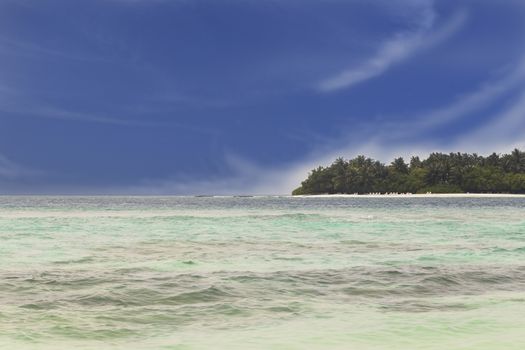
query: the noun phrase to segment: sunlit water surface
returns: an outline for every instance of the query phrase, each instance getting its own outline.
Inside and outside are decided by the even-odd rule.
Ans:
[[[0,348],[11,349],[440,349],[525,349],[525,198],[217,198],[163,197],[0,197]]]

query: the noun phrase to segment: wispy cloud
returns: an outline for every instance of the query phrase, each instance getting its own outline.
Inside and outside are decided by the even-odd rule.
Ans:
[[[100,56],[93,55],[92,53],[76,53],[69,50],[65,50],[50,48],[42,45],[16,38],[0,37],[0,53],[6,55],[11,55],[15,56],[41,60],[44,58],[48,58],[63,59],[82,62],[88,61],[91,62],[111,62],[110,59]]]
[[[0,153],[0,178],[5,179],[13,179],[29,175],[31,172],[25,168],[14,162],[5,156]]]
[[[427,128],[452,122],[470,113],[480,110],[489,105],[506,93],[523,84],[525,77],[525,59],[519,66],[501,79],[490,81],[481,86],[478,90],[460,97],[457,101],[448,106],[431,111],[427,113],[420,113],[425,117],[419,124],[419,128]]]
[[[135,186],[111,188],[95,191],[99,193],[126,194],[147,194],[151,195],[162,194],[195,195],[203,194],[214,195],[231,195],[250,194],[254,195],[281,194],[288,194],[303,181],[310,170],[320,165],[329,165],[337,156],[353,157],[362,153],[385,162],[387,162],[400,155],[406,159],[414,155],[425,156],[432,152],[450,152],[461,151],[487,154],[491,152],[507,152],[516,147],[525,147],[525,91],[514,102],[492,117],[490,122],[447,142],[442,142],[438,139],[427,140],[423,139],[407,140],[414,133],[431,130],[434,126],[429,124],[426,129],[405,129],[404,133],[391,134],[387,128],[380,128],[376,133],[362,134],[360,138],[351,141],[340,147],[332,148],[328,145],[321,145],[318,150],[294,162],[276,167],[264,166],[232,154],[224,154],[225,165],[230,171],[230,175],[196,179],[194,176],[179,176],[175,178],[145,180]],[[459,107],[453,105],[441,109],[440,113],[445,110],[458,111]],[[485,90],[481,89],[470,96],[479,96]],[[454,112],[453,116],[460,116],[459,112]]]
[[[382,44],[375,55],[369,59],[355,67],[344,70],[331,77],[321,81],[316,88],[322,92],[330,92],[341,89],[350,87],[362,82],[381,75],[394,65],[402,62],[421,50],[435,46],[459,30],[468,16],[465,11],[458,12],[447,22],[435,31],[431,32],[434,26],[436,15],[432,8],[431,3],[429,5],[422,11],[420,23],[417,29],[413,31],[399,33],[389,40]]]
[[[51,107],[36,107],[38,108],[15,110],[3,110],[6,112],[13,113],[21,116],[23,115],[31,117],[37,117],[70,121],[86,122],[91,123],[98,123],[128,126],[155,126],[159,124],[141,120],[127,120],[94,113],[80,112]]]
[[[156,195],[166,194],[189,195],[243,195],[241,194],[262,195],[289,194],[290,189],[297,185],[296,178],[289,175],[292,168],[270,168],[261,166],[241,157],[231,154],[225,154],[224,157],[225,166],[230,169],[230,176],[220,176],[209,178],[195,178],[195,176],[186,176],[180,175],[175,178],[161,179],[148,179],[143,181],[135,186],[107,189],[107,193],[126,193]],[[305,164],[298,164],[298,166],[304,168],[293,168],[297,173],[304,177],[308,170]]]
[[[1,85],[0,83],[0,94],[5,95],[5,94],[9,94],[9,95],[13,94],[17,92],[17,90],[11,87],[6,85]]]
[[[430,140],[416,137],[430,132],[437,126],[454,123],[469,114],[489,106],[517,88],[523,89],[525,77],[525,61],[500,79],[488,81],[475,91],[464,95],[461,99],[446,106],[424,113],[424,119],[419,123],[411,123],[409,128],[397,125],[397,132],[392,132],[394,128],[388,122],[384,125],[378,125],[374,132],[363,132],[357,139],[354,134],[352,140],[338,140],[339,146],[320,145],[316,152],[306,156],[302,159],[285,166],[270,168],[261,166],[231,155],[225,157],[233,175],[229,177],[201,180],[176,179],[146,182],[134,189],[140,193],[225,194],[288,194],[301,183],[310,170],[320,165],[328,165],[339,156],[352,157],[362,153],[386,162],[398,156],[408,158],[413,155],[425,156],[435,151],[448,152],[459,151],[483,153],[498,152],[507,152],[516,147],[525,148],[525,90],[521,92],[511,103],[493,115],[488,123],[478,125],[454,139],[443,142],[436,138]]]
[[[490,121],[476,128],[456,141],[457,146],[461,148],[473,148],[473,144],[480,151],[490,152],[495,151],[504,152],[516,147],[521,148],[525,147],[525,91],[523,88],[518,97],[504,109],[490,118]]]
[[[410,115],[404,115],[403,119],[409,122],[401,122],[397,121],[392,123],[386,122],[381,125],[378,125],[374,128],[381,133],[389,134],[383,136],[387,138],[398,139],[406,136],[408,129],[412,135],[430,131],[437,127],[443,126],[448,124],[452,125],[473,114],[473,113],[481,111],[506,97],[513,94],[525,84],[525,57],[522,57],[516,66],[505,70],[503,75],[489,79],[482,83],[476,90],[468,92],[459,96],[449,104],[434,109],[411,112]]]
[[[181,123],[174,120],[167,120],[163,121],[149,120],[146,115],[147,112],[143,111],[139,119],[128,119],[97,113],[82,112],[47,106],[21,106],[19,103],[8,105],[0,105],[0,118],[14,117],[23,118],[39,118],[61,120],[65,121],[104,124],[128,127],[166,127],[182,129],[193,132],[216,135],[218,131],[204,127]]]

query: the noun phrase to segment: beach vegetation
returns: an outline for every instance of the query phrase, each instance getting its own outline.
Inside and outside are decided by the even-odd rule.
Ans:
[[[415,193],[525,193],[525,152],[515,148],[511,153],[502,155],[495,153],[485,157],[477,154],[459,153],[432,153],[424,160],[414,155],[408,164],[402,157],[395,158],[389,165],[362,155],[348,160],[341,157],[336,159],[331,165],[326,167],[320,166],[312,170],[298,188],[293,191],[293,195],[324,194]]]

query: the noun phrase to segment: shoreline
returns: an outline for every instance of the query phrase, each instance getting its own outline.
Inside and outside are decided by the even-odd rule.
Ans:
[[[290,197],[307,198],[525,198],[525,194],[501,194],[479,193],[430,193],[426,194],[329,194],[307,195],[293,195]]]

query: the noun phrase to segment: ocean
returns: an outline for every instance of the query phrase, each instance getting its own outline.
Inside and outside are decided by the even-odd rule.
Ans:
[[[387,197],[379,198],[207,197],[4,197],[0,198],[0,349],[347,349],[508,350],[525,348],[525,198],[437,198]]]

